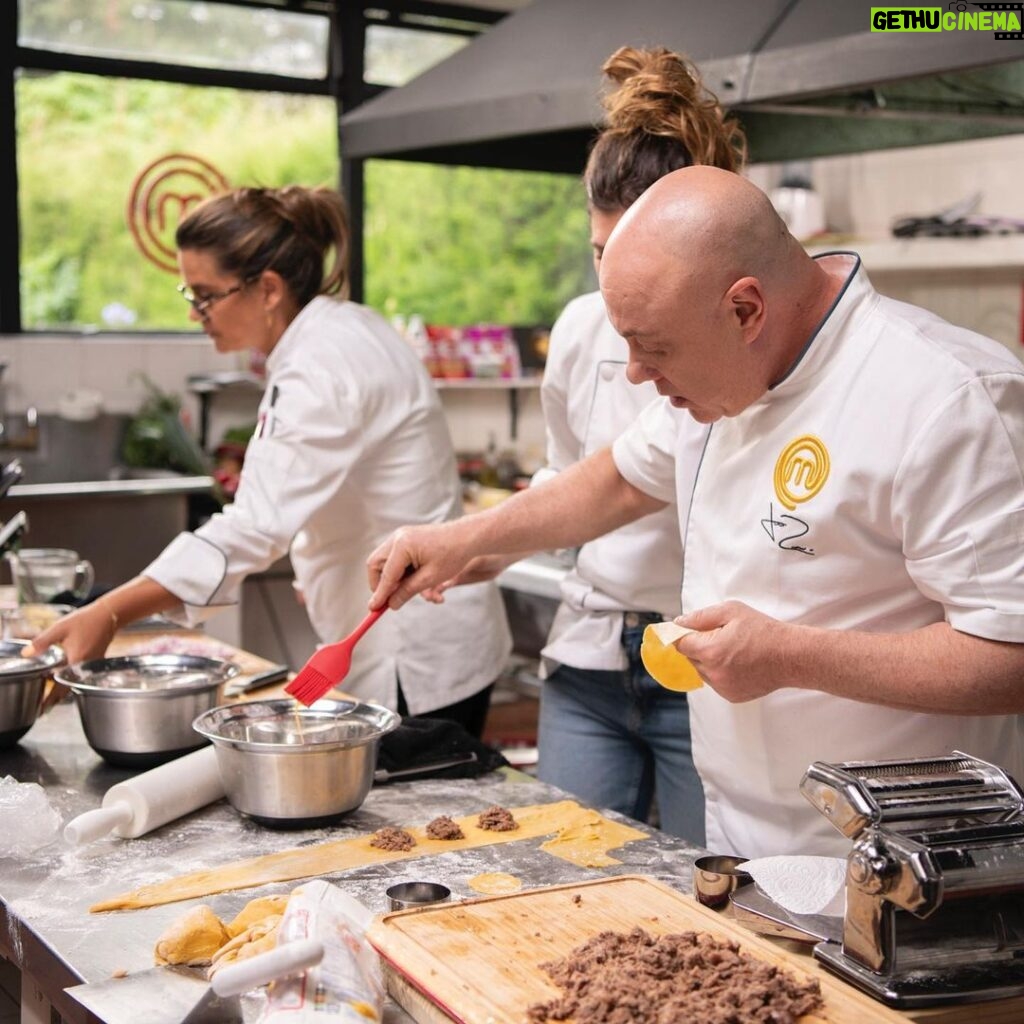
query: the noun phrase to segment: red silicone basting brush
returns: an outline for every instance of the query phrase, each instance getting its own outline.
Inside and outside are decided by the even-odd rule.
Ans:
[[[321,647],[311,656],[303,667],[285,688],[285,692],[289,693],[305,706],[311,705],[343,680],[350,669],[353,649],[359,640],[387,609],[386,604],[368,614],[356,629],[341,641]]]

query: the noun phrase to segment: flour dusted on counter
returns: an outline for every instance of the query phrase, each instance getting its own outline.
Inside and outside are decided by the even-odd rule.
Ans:
[[[324,955],[320,964],[300,975],[275,982],[270,988],[266,1010],[259,1024],[326,1024],[331,1021],[346,1024],[373,1024],[381,1019],[384,991],[378,956],[363,936],[372,915],[363,905],[331,884],[319,879],[304,884],[291,895],[278,932],[277,945],[305,939],[317,939],[324,945]]]
[[[17,857],[29,854],[51,843],[57,837],[61,824],[60,814],[52,807],[42,787],[34,782],[20,783],[10,775],[0,779],[0,817],[5,827],[0,833],[0,857]]]

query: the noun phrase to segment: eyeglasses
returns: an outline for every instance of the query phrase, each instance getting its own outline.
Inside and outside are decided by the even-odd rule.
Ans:
[[[200,317],[205,317],[212,306],[217,302],[242,290],[250,283],[252,279],[247,279],[239,284],[220,292],[216,292],[198,295],[186,284],[179,284],[176,289],[193,308]]]

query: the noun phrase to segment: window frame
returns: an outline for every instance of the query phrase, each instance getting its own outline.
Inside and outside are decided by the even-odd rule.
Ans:
[[[366,26],[385,25],[427,32],[475,35],[501,20],[506,12],[419,0],[384,0],[355,4],[342,0],[217,0],[237,6],[291,11],[329,16],[327,75],[321,79],[306,79],[274,74],[95,56],[19,46],[18,41],[19,0],[0,2],[0,226],[0,264],[15,271],[0,276],[0,335],[81,334],[80,330],[27,330],[22,326],[20,288],[20,252],[15,83],[18,70],[62,71],[191,85],[334,97],[339,116],[387,89],[365,81],[364,71]],[[349,201],[352,237],[350,278],[353,298],[359,300],[363,294],[364,160],[343,158],[339,141],[340,186]],[[423,17],[465,23],[465,27],[423,23]],[[174,331],[139,331],[165,335]]]

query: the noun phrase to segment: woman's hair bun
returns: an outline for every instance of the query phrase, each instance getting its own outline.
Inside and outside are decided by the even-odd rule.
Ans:
[[[641,49],[625,46],[611,55],[601,69],[613,85],[602,98],[607,120],[604,132],[626,135],[637,133],[677,139],[689,152],[693,163],[710,164],[738,171],[745,157],[745,138],[737,122],[724,113],[716,96],[706,88],[696,67],[684,57],[665,48]]]

